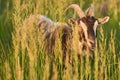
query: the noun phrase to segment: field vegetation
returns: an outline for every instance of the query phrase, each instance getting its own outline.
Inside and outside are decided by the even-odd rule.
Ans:
[[[0,80],[120,80],[120,0],[0,0]],[[84,10],[85,10],[92,4],[94,4],[95,8],[95,16],[96,18],[100,17],[109,16],[110,18],[109,22],[103,25],[100,25],[98,29],[97,30],[97,47],[93,53],[94,54],[92,60],[88,55],[84,55],[88,52],[82,52],[82,56],[78,60],[76,50],[76,46],[78,38],[76,34],[77,30],[76,27],[74,32],[73,33],[74,36],[71,44],[73,45],[72,50],[73,50],[71,54],[72,56],[72,61],[74,65],[74,67],[70,64],[68,59],[67,58],[66,64],[67,68],[65,69],[64,69],[62,60],[63,56],[61,46],[61,40],[60,36],[57,36],[56,44],[54,50],[54,56],[49,53],[45,50],[44,45],[45,44],[42,37],[42,32],[39,32],[37,27],[35,23],[36,23],[36,20],[34,19],[29,20],[28,18],[31,18],[32,15],[42,14],[48,17],[54,21],[66,22],[67,24],[67,19],[70,17],[75,17],[78,15],[72,10],[67,11],[69,12],[64,12],[67,7],[73,3],[78,4]]]

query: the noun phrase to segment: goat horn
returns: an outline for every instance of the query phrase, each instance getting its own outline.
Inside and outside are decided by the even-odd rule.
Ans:
[[[94,5],[92,3],[91,6],[89,10],[89,14],[90,16],[94,16]]]
[[[77,13],[80,18],[86,17],[85,16],[85,15],[81,8],[76,4],[72,4],[69,6],[68,7],[65,11],[66,11],[70,8],[73,8]]]

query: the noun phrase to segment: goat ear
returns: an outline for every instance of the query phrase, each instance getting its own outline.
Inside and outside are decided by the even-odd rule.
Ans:
[[[109,21],[109,16],[107,16],[103,18],[98,18],[98,22],[99,24],[103,24]]]
[[[75,25],[75,20],[73,18],[69,18],[68,20],[68,24],[69,23],[73,25]]]

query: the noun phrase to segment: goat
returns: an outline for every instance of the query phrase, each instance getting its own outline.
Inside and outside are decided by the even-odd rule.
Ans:
[[[75,13],[76,11],[78,15],[78,19],[74,20],[76,19],[70,18],[69,21],[70,23],[77,26],[75,27],[78,27],[79,35],[79,43],[81,43],[82,45],[79,46],[83,46],[83,50],[86,50],[87,47],[90,51],[93,51],[96,46],[96,32],[98,24],[102,24],[106,23],[109,19],[109,17],[107,16],[103,18],[98,18],[97,20],[94,16],[94,7],[93,5],[88,9],[86,13],[87,13],[87,15],[83,12],[81,8],[76,4],[71,4],[66,10],[70,9],[71,8],[75,10]],[[57,28],[58,30],[60,26],[61,28],[61,24],[63,26],[62,33],[63,31],[62,43],[62,47],[64,52],[66,51],[64,51],[66,47],[64,46],[66,46],[67,38],[72,38],[70,37],[72,33],[72,28],[65,23],[55,22],[54,22],[48,18],[44,16],[40,16],[39,18],[39,22],[38,23],[40,28],[41,24],[45,23],[44,24],[45,28],[45,33],[44,33],[46,37],[44,38],[48,40],[48,42],[49,46],[48,44],[49,50],[47,50],[51,52],[53,47],[52,47],[54,44],[55,39],[54,38],[57,31]],[[81,42],[81,41],[85,41],[82,43]]]
[[[92,57],[91,52],[95,49],[96,45],[96,34],[97,28],[99,24],[103,24],[107,22],[108,22],[109,18],[108,16],[104,17],[105,18],[100,18],[96,19],[94,16],[94,8],[93,4],[86,12],[88,14],[85,14],[85,12],[83,12],[81,8],[76,4],[72,4],[64,11],[66,11],[71,8],[72,10],[73,8],[78,15],[78,18],[76,19],[71,18],[67,20],[73,25],[73,26],[78,27],[78,31],[79,39],[78,45],[76,45],[78,48],[78,52],[77,50],[78,57],[80,56],[81,52],[81,50],[79,50],[79,47],[82,48],[83,51],[88,51],[90,56]],[[56,33],[60,30],[61,26],[62,28],[62,35],[61,40],[63,41],[61,41],[63,53],[63,62],[65,62],[66,58],[66,54],[70,55],[71,51],[72,50],[70,50],[72,46],[71,45],[71,39],[72,39],[74,35],[71,34],[73,34],[73,30],[71,26],[66,23],[59,22],[55,22],[48,18],[42,15],[39,16],[38,24],[39,30],[43,25],[44,33],[43,31],[44,37],[45,42],[46,40],[46,48],[48,52],[53,53],[55,42]]]

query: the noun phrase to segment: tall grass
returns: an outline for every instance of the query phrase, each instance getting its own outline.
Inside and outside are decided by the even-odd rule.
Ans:
[[[0,11],[1,9],[0,16],[0,80],[62,80],[116,80],[120,80],[120,41],[119,43],[120,37],[120,31],[119,33],[120,27],[119,23],[120,21],[120,1],[118,0],[114,0],[114,3],[112,0],[108,0],[108,5],[109,5],[106,13],[105,14],[100,11],[100,5],[101,5],[106,1],[104,0],[100,1],[94,0],[85,1],[77,0],[58,0],[60,1],[55,0],[49,1],[51,0],[35,0],[37,1],[31,0],[12,0],[10,1],[6,0],[4,1],[0,1]],[[88,52],[82,52],[81,56],[79,59],[77,55],[77,51],[78,49],[82,49],[76,46],[78,41],[77,28],[78,27],[73,26],[74,31],[73,34],[72,45],[71,49],[72,51],[71,56],[69,61],[69,58],[67,53],[66,55],[66,62],[65,64],[67,68],[66,69],[62,66],[64,65],[63,60],[63,55],[61,45],[61,33],[59,30],[57,34],[56,33],[56,38],[54,50],[54,56],[52,53],[48,53],[45,49],[45,41],[43,40],[42,31],[39,31],[37,27],[37,14],[41,14],[46,16],[50,18],[54,21],[67,22],[67,18],[71,16],[75,17],[76,13],[71,10],[66,13],[64,13],[65,8],[72,3],[75,3],[79,5],[85,10],[92,3],[96,6],[95,11],[96,17],[102,17],[105,15],[109,15],[110,17],[110,21],[104,25],[100,25],[97,31],[97,47],[94,52],[94,54],[92,60],[87,53]],[[3,9],[3,5],[7,7]]]

